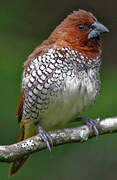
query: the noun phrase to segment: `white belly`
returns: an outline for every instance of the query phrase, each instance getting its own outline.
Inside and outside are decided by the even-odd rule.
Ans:
[[[39,123],[43,128],[48,130],[56,128],[61,126],[61,127],[68,122],[71,121],[81,113],[84,108],[92,104],[94,101],[98,92],[96,90],[96,83],[90,79],[90,76],[84,76],[84,78],[79,79],[76,77],[69,77],[67,78],[64,86],[64,90],[62,94],[63,95],[58,96],[58,97],[55,102],[50,105],[48,109],[44,114],[43,116],[39,121]]]

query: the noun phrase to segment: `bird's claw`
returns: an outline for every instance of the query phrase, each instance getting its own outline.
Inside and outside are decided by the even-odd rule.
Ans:
[[[99,132],[97,128],[97,122],[94,120],[87,117],[82,117],[82,119],[81,120],[87,125],[91,128],[92,128],[93,131],[96,136],[100,135],[99,134]]]
[[[53,143],[52,144],[52,139],[50,135],[44,130],[43,129],[40,125],[39,127],[39,124],[36,124],[37,128],[38,128],[39,134],[41,138],[46,144],[46,145],[50,152],[51,150],[51,146]]]

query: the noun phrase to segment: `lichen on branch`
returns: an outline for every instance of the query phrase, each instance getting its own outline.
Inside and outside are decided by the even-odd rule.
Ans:
[[[15,161],[20,158],[22,158],[26,155],[29,155],[33,153],[38,152],[47,148],[45,143],[41,141],[39,134],[37,134],[37,135],[23,141],[19,142],[15,144],[10,145],[0,146],[0,162],[11,162]],[[80,142],[88,140],[90,138],[96,137],[95,136],[95,135],[91,128],[85,125],[80,126],[75,128],[69,128],[58,130],[53,131],[49,132],[50,137],[51,136],[53,143],[52,147],[53,146],[57,146],[63,144],[69,143]],[[117,115],[116,117],[112,117],[104,119],[96,119],[98,126],[99,134],[101,135],[107,133],[105,134],[113,133],[117,131]]]

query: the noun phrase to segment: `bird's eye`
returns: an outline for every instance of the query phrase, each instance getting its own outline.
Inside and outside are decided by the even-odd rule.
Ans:
[[[79,24],[77,27],[77,29],[84,32],[88,30],[88,26],[84,24]]]

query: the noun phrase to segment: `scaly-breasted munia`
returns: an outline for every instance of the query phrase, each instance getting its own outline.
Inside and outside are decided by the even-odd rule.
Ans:
[[[36,48],[28,58],[24,65],[24,70],[22,78],[22,83],[21,94],[17,109],[17,114],[20,126],[22,129],[19,141],[33,136],[39,132],[41,137],[46,143],[50,150],[50,145],[49,141],[51,140],[47,132],[48,130],[52,130],[63,126],[67,123],[71,121],[81,113],[84,108],[90,106],[94,102],[96,98],[99,93],[100,87],[100,79],[99,72],[101,61],[101,43],[100,34],[109,31],[103,24],[99,23],[92,13],[82,10],[78,10],[69,15],[52,33],[48,39],[44,41],[41,45]],[[13,175],[22,165],[28,157],[25,158],[12,163],[10,169],[9,176]],[[87,122],[90,123],[91,121]]]

